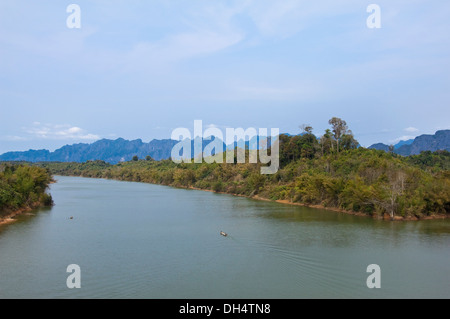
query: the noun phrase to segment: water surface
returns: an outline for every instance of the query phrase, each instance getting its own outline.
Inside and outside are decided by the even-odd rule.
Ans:
[[[389,222],[315,209],[254,200],[227,195],[147,184],[72,177],[55,177],[59,181],[50,188],[56,205],[50,209],[41,209],[32,216],[22,216],[18,222],[0,227],[0,298],[294,298],[450,298],[450,220],[437,220],[413,222]],[[69,264],[78,264],[81,269],[81,289],[68,289],[66,285],[67,274],[66,269]],[[369,274],[365,270],[369,264],[378,264],[381,268],[381,289],[369,289],[365,283]],[[228,232],[228,237],[219,236],[221,230]]]

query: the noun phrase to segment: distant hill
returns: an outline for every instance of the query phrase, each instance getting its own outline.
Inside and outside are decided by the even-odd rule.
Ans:
[[[0,161],[20,161],[39,162],[43,161],[66,162],[84,162],[90,160],[102,160],[111,164],[115,164],[121,161],[130,161],[135,155],[142,159],[149,155],[156,160],[170,159],[172,149],[179,141],[169,139],[157,140],[153,140],[148,143],[143,142],[140,138],[132,141],[121,138],[115,140],[103,139],[90,144],[82,143],[70,145],[66,145],[52,152],[48,150],[31,150],[19,152],[8,152],[0,155]],[[410,141],[403,141],[394,146],[394,152],[405,156],[418,154],[422,151],[450,150],[450,130],[441,130],[432,135],[421,135]],[[255,137],[250,141],[245,141],[246,148],[252,149],[259,148],[257,141],[259,137]],[[390,146],[382,143],[378,143],[368,147],[370,148],[388,151]],[[202,149],[212,141],[204,139]],[[191,141],[192,152],[194,152],[194,141]],[[270,138],[268,142],[268,147],[270,147]],[[226,149],[230,149],[229,145]]]
[[[368,148],[373,149],[382,150],[388,152],[389,150],[389,145],[388,145],[381,143],[377,143],[372,145]],[[401,147],[405,145],[409,145],[413,143],[414,141],[414,139],[408,139],[410,140],[402,141],[401,141],[394,145],[394,150],[396,150]]]
[[[66,145],[52,152],[48,150],[31,150],[19,152],[8,152],[0,155],[0,161],[17,161],[40,162],[85,162],[89,160],[101,160],[113,164],[123,161],[130,161],[135,156],[141,159],[145,159],[148,155],[157,161],[171,158],[172,149],[179,141],[169,139],[157,140],[153,140],[148,143],[144,143],[141,139],[133,140],[129,141],[121,138],[115,140],[103,139],[90,144],[82,143],[70,145]],[[244,143],[246,148],[258,148],[257,143],[258,137]],[[203,139],[202,144],[202,150],[213,141],[210,139]],[[198,155],[194,146],[194,140],[191,140],[191,151],[194,156]],[[226,148],[225,142],[219,140],[218,142],[222,145],[222,149]],[[218,151],[213,149],[212,153],[213,155]],[[270,147],[270,138],[267,145]],[[239,144],[235,141],[235,146]]]
[[[372,145],[368,148],[371,149],[382,150],[388,152],[389,150],[389,145],[388,145],[381,143],[377,143]]]
[[[401,141],[394,145],[394,149],[397,149],[401,147],[401,146],[408,145],[412,144],[414,141],[414,139],[408,139],[410,140],[402,141]]]
[[[445,150],[450,151],[450,130],[441,130],[432,135],[422,135],[415,138],[414,140],[402,141],[395,145],[394,146],[394,152],[403,156],[416,155],[423,151],[430,151]],[[387,151],[389,151],[389,146],[385,144],[381,143],[377,143],[370,146],[369,148]]]
[[[153,140],[149,143],[145,143],[140,139],[130,141],[121,138],[115,140],[103,139],[90,144],[83,143],[64,146],[52,152],[45,150],[32,150],[21,152],[10,152],[0,155],[0,161],[27,161],[31,162],[48,161],[73,162],[84,162],[88,160],[103,160],[107,162],[115,164],[121,161],[130,161],[135,154],[142,159],[149,155],[156,160],[160,160],[170,158],[172,148],[178,141],[168,139],[160,140]]]

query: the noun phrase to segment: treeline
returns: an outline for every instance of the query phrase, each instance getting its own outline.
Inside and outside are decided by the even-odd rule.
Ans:
[[[44,168],[22,164],[18,164],[0,163],[0,217],[15,211],[26,208],[35,208],[39,206],[49,206],[53,204],[52,197],[46,191],[52,179],[50,172]]]
[[[326,129],[323,135],[318,138],[313,134],[313,129],[309,124],[304,124],[300,126],[302,133],[296,136],[280,135],[280,164],[284,166],[295,160],[303,158],[311,159],[321,157],[330,154],[337,154],[342,151],[356,149],[359,147],[359,143],[354,137],[352,132],[348,127],[346,121],[336,117],[334,117],[327,122],[331,125],[331,129]]]
[[[388,216],[392,218],[399,216],[406,218],[450,214],[450,152],[427,152],[411,157],[404,157],[382,151],[361,148],[347,127],[345,121],[334,117],[330,122],[333,130],[327,130],[324,135],[318,138],[312,132],[312,128],[307,125],[302,126],[303,134],[296,136],[280,135],[280,168],[275,175],[260,175],[260,164],[226,164],[188,163],[176,164],[170,161],[135,160],[114,165],[99,161],[91,161],[84,163],[40,163],[54,174],[103,178],[159,184],[208,190],[252,197],[256,195],[262,198],[333,208],[363,213],[372,216]]]
[[[417,155],[408,156],[406,159],[407,162],[423,169],[430,172],[437,172],[443,170],[450,171],[450,152],[444,150],[434,152],[428,151],[424,151]]]

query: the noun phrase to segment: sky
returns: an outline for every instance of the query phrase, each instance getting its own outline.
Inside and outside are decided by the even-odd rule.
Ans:
[[[302,124],[310,124],[318,137],[329,127],[328,120],[335,116],[344,119],[361,145],[366,147],[378,142],[389,144],[450,127],[450,2],[446,0],[308,0],[154,0],[150,1],[124,0],[69,1],[41,0],[0,0],[0,153],[42,148],[53,150],[67,144],[90,143],[102,138],[141,139],[145,142],[155,139],[170,138],[173,129],[184,127],[193,131],[194,120],[202,120],[205,127],[231,128],[278,128],[282,133],[298,134]],[[369,28],[366,21],[372,13],[366,10],[371,3],[380,7],[381,28]],[[69,28],[66,20],[75,21],[66,7],[76,3],[80,9],[80,28]]]

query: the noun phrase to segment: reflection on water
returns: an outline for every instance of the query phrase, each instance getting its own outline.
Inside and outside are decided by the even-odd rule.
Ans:
[[[434,220],[414,222],[389,222],[328,211],[261,201],[207,192],[177,189],[156,185],[67,177],[58,177],[58,183],[52,185],[51,192],[56,204],[52,209],[41,210],[34,216],[22,216],[19,222],[0,228],[0,297],[27,298],[252,298],[392,298],[421,297],[450,298],[450,283],[447,274],[450,264],[450,224],[448,220]],[[71,289],[66,288],[66,266],[73,263],[80,265],[82,272],[82,289]],[[371,290],[366,287],[367,266],[374,263],[379,264],[382,271],[382,289]],[[221,230],[228,232],[228,237],[219,236]]]

